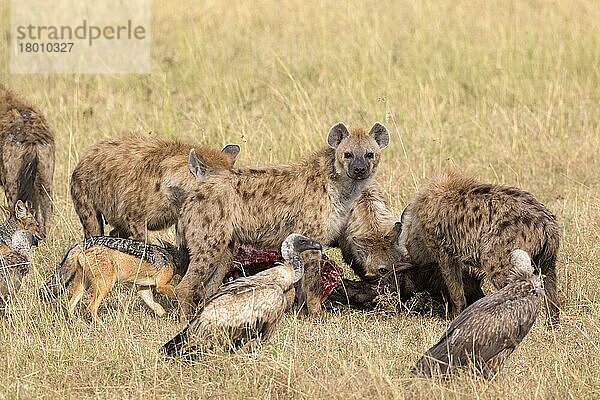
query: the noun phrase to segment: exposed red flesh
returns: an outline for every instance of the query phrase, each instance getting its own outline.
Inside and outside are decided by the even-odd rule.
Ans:
[[[233,257],[233,261],[226,279],[252,275],[272,267],[277,263],[282,263],[283,259],[278,249],[262,249],[247,245],[244,245],[237,248]],[[322,254],[321,263],[321,274],[320,276],[323,288],[322,300],[324,302],[341,281],[342,273],[342,269],[333,261],[324,254]]]

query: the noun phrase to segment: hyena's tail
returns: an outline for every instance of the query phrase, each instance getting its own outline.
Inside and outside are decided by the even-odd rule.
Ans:
[[[78,255],[81,250],[80,246],[77,244],[69,249],[61,261],[59,266],[52,274],[45,283],[38,291],[39,297],[43,300],[49,301],[55,299],[64,293],[69,284],[72,280],[78,268],[79,268]]]
[[[37,152],[33,149],[29,149],[22,154],[21,165],[17,175],[18,182],[17,195],[16,199],[29,202],[33,207],[34,210],[37,205],[38,201],[35,190],[36,186],[36,178],[38,174],[39,160]]]
[[[540,252],[533,257],[534,264],[538,267],[543,275],[545,275],[544,284],[545,294],[546,326],[551,328],[559,323],[560,305],[560,301],[557,286],[557,275],[556,264],[558,252],[560,244],[560,230],[557,223],[555,221],[546,225],[546,240]]]

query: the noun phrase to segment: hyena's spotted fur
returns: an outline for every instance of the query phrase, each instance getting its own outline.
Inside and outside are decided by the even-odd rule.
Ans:
[[[30,203],[35,214],[43,237],[46,232],[52,211],[52,182],[54,170],[55,147],[54,134],[42,113],[38,109],[11,90],[0,84],[0,183],[4,189],[9,208],[13,208],[18,200]]]
[[[260,168],[234,169],[232,173],[218,173],[205,176],[191,193],[183,206],[178,225],[181,245],[189,248],[190,258],[189,269],[177,288],[179,300],[184,308],[184,314],[189,317],[197,303],[214,293],[222,282],[231,261],[233,243],[273,247],[279,246],[291,232],[299,232],[327,246],[333,243],[345,225],[353,202],[370,183],[376,172],[380,159],[380,151],[389,143],[389,133],[383,125],[376,123],[368,133],[360,128],[350,132],[341,122],[331,128],[328,137],[329,147],[289,165]],[[308,299],[309,313],[319,313],[320,301]],[[315,266],[306,264],[306,272],[319,267]],[[313,296],[320,296],[321,291],[317,291]]]
[[[399,232],[396,225],[398,217],[390,208],[383,192],[377,183],[373,183],[363,191],[356,201],[353,206],[346,225],[342,231],[336,243],[340,249],[345,262],[349,265],[358,276],[365,280],[375,279],[392,270],[394,266],[402,263],[401,254],[396,243]]]
[[[83,227],[85,237],[104,235],[104,221],[115,228],[111,235],[145,240],[147,230],[161,230],[175,224],[182,204],[188,193],[195,184],[195,179],[190,173],[188,167],[188,155],[193,148],[209,169],[228,169],[232,167],[239,152],[238,145],[228,145],[221,151],[203,146],[155,138],[128,137],[103,141],[90,148],[73,171],[71,183],[71,196]]]
[[[404,302],[417,293],[425,291],[429,293],[438,301],[449,301],[449,293],[444,280],[436,264],[414,265],[407,264],[403,256],[398,242],[401,226],[394,211],[389,207],[384,194],[380,187],[375,183],[365,190],[357,200],[353,206],[346,226],[337,242],[345,262],[363,279],[374,284],[382,280],[389,286],[393,286]],[[462,272],[467,304],[470,304],[484,296],[481,286],[481,275],[467,269]]]
[[[448,287],[454,314],[461,312],[465,304],[462,275],[463,268],[470,268],[483,272],[497,289],[505,287],[511,269],[510,254],[514,249],[521,249],[530,254],[535,266],[546,276],[545,280],[548,315],[547,324],[552,325],[559,321],[559,302],[557,290],[556,262],[560,239],[560,229],[555,216],[531,194],[518,188],[491,184],[480,183],[475,180],[456,173],[450,173],[434,179],[422,188],[406,208],[401,218],[402,230],[399,241],[405,255],[418,265],[437,263]]]

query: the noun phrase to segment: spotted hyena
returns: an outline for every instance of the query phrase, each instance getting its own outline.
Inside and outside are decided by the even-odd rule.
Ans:
[[[46,232],[52,211],[52,182],[54,170],[55,146],[53,131],[42,113],[34,106],[13,91],[0,84],[0,183],[4,189],[9,208],[13,209],[18,199],[31,204],[43,237]]]
[[[216,173],[205,176],[184,203],[178,225],[181,245],[189,248],[190,258],[189,269],[177,288],[178,296],[186,316],[190,316],[196,304],[214,293],[222,282],[230,263],[234,244],[251,244],[263,247],[278,247],[290,233],[298,232],[325,245],[333,244],[346,223],[353,202],[371,182],[377,171],[382,150],[389,143],[389,133],[383,125],[377,123],[368,131],[361,129],[348,130],[342,122],[331,127],[327,138],[328,147],[291,164],[270,167],[233,169],[231,173]],[[307,298],[308,311],[312,314],[321,311],[320,290],[312,290],[313,295]],[[313,261],[307,263],[306,272],[319,266]]]
[[[530,254],[535,265],[546,277],[545,282],[549,325],[557,323],[559,318],[559,301],[557,291],[556,260],[560,241],[560,230],[555,216],[531,194],[518,188],[480,182],[456,173],[450,173],[434,179],[422,188],[406,208],[401,217],[402,228],[399,243],[405,255],[416,265],[437,264],[448,287],[454,314],[461,312],[465,305],[462,272],[466,267],[483,272],[498,290],[505,286],[511,269],[510,254],[514,249],[521,249]]]
[[[110,235],[145,240],[147,230],[161,230],[175,224],[181,207],[188,193],[195,184],[195,178],[189,173],[188,158],[191,148],[210,169],[228,169],[232,167],[240,150],[238,145],[228,145],[221,150],[164,139],[153,138],[127,137],[103,141],[90,148],[73,171],[71,182],[71,196],[83,227],[85,237],[104,235],[104,221],[114,228]]]
[[[358,299],[372,299],[379,293],[371,287],[387,287],[394,292],[398,292],[404,302],[417,293],[427,291],[436,301],[445,302],[449,301],[449,293],[438,267],[433,263],[422,265],[407,263],[398,241],[401,230],[401,225],[396,214],[390,207],[381,188],[375,182],[365,190],[354,204],[347,223],[336,244],[340,249],[344,260],[365,283],[354,283],[352,294]],[[481,286],[481,275],[469,269],[465,269],[462,274],[467,304],[470,304],[484,296]]]

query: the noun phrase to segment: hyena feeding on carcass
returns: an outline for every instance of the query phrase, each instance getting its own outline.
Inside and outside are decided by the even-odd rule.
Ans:
[[[484,273],[498,290],[505,286],[511,269],[510,254],[514,249],[522,249],[529,254],[535,266],[546,276],[545,281],[547,316],[547,324],[551,326],[559,322],[559,302],[557,290],[556,262],[560,239],[560,229],[555,216],[531,194],[518,188],[477,182],[473,179],[452,173],[434,179],[420,190],[416,196],[407,206],[401,218],[402,230],[399,240],[400,247],[406,256],[417,265],[437,264],[448,287],[454,315],[460,313],[465,305],[462,272],[466,267]]]
[[[45,236],[52,210],[52,182],[54,170],[55,145],[53,132],[42,113],[14,92],[0,84],[0,183],[4,189],[9,208],[13,209],[18,200],[30,203],[39,225],[43,236]]]
[[[207,147],[162,139],[150,138],[127,137],[103,141],[91,147],[82,158],[73,172],[71,182],[71,194],[74,205],[83,227],[85,237],[104,235],[104,221],[113,227],[112,236],[131,237],[137,240],[146,240],[146,231],[166,229],[176,223],[181,206],[188,193],[195,184],[196,179],[190,174],[188,163],[190,149],[194,149],[195,153],[210,170],[231,169],[240,150],[238,145],[227,145],[221,151]]]
[[[299,232],[325,245],[330,245],[335,241],[346,222],[353,202],[371,182],[377,170],[381,151],[389,143],[389,133],[383,125],[376,123],[369,132],[360,129],[349,131],[344,124],[338,123],[330,129],[327,140],[329,147],[289,165],[255,168],[233,169],[232,173],[216,173],[205,176],[195,190],[186,199],[178,223],[178,232],[181,244],[189,249],[190,261],[188,271],[176,289],[185,314],[188,318],[192,315],[195,305],[216,292],[228,270],[234,244],[252,244],[261,247],[278,247],[290,233]],[[319,313],[321,307],[321,289],[312,286],[319,285],[305,276],[301,286],[307,296],[306,303],[309,314]],[[318,260],[307,260],[306,275],[318,276]]]
[[[376,298],[386,290],[397,293],[401,301],[406,301],[416,294],[422,292],[428,292],[434,300],[441,303],[448,302],[449,293],[443,277],[435,264],[418,265],[407,263],[403,256],[398,242],[401,226],[394,211],[390,208],[380,187],[375,183],[365,189],[353,205],[348,221],[336,244],[340,248],[344,260],[363,281],[344,280],[344,284],[338,286],[332,294],[332,301],[342,304],[362,308],[374,306]],[[469,270],[463,270],[463,280],[467,305],[476,301],[484,296],[481,286],[481,276]]]

